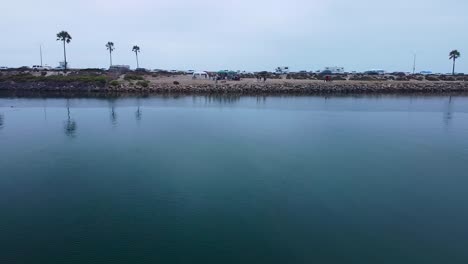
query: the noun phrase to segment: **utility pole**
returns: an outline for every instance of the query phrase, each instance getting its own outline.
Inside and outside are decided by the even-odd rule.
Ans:
[[[414,57],[413,64],[413,76],[415,74],[416,64],[416,53],[414,53],[413,56]]]
[[[42,51],[42,45],[40,45],[40,62],[41,68],[43,66]]]

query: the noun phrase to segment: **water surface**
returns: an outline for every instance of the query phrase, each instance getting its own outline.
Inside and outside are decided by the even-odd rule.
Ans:
[[[468,263],[468,97],[462,97],[253,97],[232,97],[63,98],[0,98],[0,263]]]

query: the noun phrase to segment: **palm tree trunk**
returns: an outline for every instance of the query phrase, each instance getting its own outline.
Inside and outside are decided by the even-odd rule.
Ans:
[[[67,64],[66,53],[66,43],[64,39],[63,43],[64,49],[64,69],[66,72],[67,68]]]
[[[137,67],[138,69],[139,67],[138,54],[139,53],[135,52],[136,53]]]
[[[454,57],[453,60],[453,66],[452,75],[455,75],[455,63],[456,59]]]
[[[110,51],[110,68],[112,65],[112,51]]]

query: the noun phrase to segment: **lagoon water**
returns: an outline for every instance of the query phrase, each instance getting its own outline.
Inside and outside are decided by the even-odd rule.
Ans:
[[[0,98],[0,263],[346,263],[468,263],[468,97],[373,96],[345,97],[154,97],[140,98]]]

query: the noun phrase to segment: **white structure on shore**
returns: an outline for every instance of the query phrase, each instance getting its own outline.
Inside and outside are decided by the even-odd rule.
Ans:
[[[71,68],[70,67],[70,63],[68,62],[67,61],[66,65],[64,61],[60,61],[59,64],[60,65],[56,68],[63,69],[65,69],[65,64],[66,66],[67,69]]]
[[[325,71],[329,71],[333,74],[343,74],[344,72],[344,67],[341,67],[336,66],[332,67],[326,67],[322,70]]]

